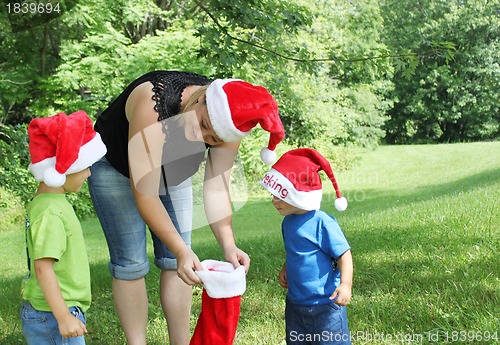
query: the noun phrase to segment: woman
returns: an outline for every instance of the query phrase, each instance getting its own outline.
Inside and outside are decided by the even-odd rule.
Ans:
[[[115,307],[129,344],[146,344],[147,307],[148,302],[144,277],[149,272],[149,262],[146,256],[146,224],[150,230],[153,240],[156,266],[161,269],[160,284],[160,296],[169,331],[170,344],[188,344],[192,285],[202,283],[193,270],[202,270],[199,259],[190,248],[192,213],[192,192],[190,178],[206,158],[203,193],[207,219],[227,261],[236,266],[243,265],[247,271],[250,263],[249,256],[236,246],[233,235],[230,198],[228,191],[230,171],[242,138],[257,124],[271,133],[268,147],[261,152],[262,159],[272,163],[272,152],[285,135],[275,101],[265,88],[253,85],[240,80],[214,80],[192,73],[169,71],[155,71],[142,76],[130,84],[125,90],[97,119],[95,126],[107,147],[107,155],[92,167],[89,187],[93,202],[105,234],[110,254],[109,268],[113,278],[113,295]]]

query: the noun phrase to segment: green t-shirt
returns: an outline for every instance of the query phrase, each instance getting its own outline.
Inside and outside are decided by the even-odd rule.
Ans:
[[[42,311],[51,311],[44,297],[34,271],[34,260],[45,258],[55,258],[54,269],[62,294],[68,307],[73,306],[78,306],[84,311],[88,310],[91,300],[90,273],[87,254],[81,225],[71,205],[66,199],[65,194],[56,194],[46,193],[37,195],[27,206],[27,211],[29,222],[29,226],[27,234],[27,243],[31,268],[30,277],[23,292],[23,298],[29,301],[35,309]]]

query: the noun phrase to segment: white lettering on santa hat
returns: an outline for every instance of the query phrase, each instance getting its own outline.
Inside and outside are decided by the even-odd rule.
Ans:
[[[347,202],[346,198],[342,196],[330,164],[318,151],[308,148],[300,148],[286,152],[272,167],[266,174],[260,183],[265,189],[278,198],[302,210],[317,210],[320,208],[322,196],[322,184],[319,172],[321,169],[325,172],[332,184],[336,193],[335,208],[339,211],[344,211],[347,207]]]
[[[219,137],[226,142],[236,142],[241,140],[250,133],[251,129],[260,124],[261,128],[270,133],[270,138],[267,147],[262,149],[260,155],[264,163],[271,164],[276,160],[275,148],[283,139],[285,135],[284,128],[278,113],[278,106],[275,100],[265,87],[260,86],[256,86],[244,81],[237,79],[216,79],[209,86],[206,92],[206,97],[208,112],[212,126]]]
[[[29,167],[37,182],[43,182],[51,187],[59,187],[65,184],[66,175],[79,172],[89,167],[106,154],[106,147],[98,133],[94,131],[92,121],[84,111],[78,111],[70,115],[59,113],[50,117],[33,119],[28,126],[29,148],[31,159]]]

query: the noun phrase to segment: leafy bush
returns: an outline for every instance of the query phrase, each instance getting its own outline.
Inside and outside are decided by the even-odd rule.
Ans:
[[[95,212],[94,210],[92,201],[89,192],[87,183],[84,184],[78,193],[68,193],[66,196],[68,200],[72,205],[77,215],[80,220],[95,216]]]
[[[37,184],[30,172],[29,173],[28,167],[30,160],[28,145],[27,128],[27,124],[20,124],[13,126],[2,125],[0,128],[0,156],[5,157],[0,164],[0,185],[6,190],[19,197],[23,203],[26,203],[32,196],[36,188]]]
[[[1,187],[0,188],[0,231],[8,230],[14,226],[20,226],[23,224],[24,214],[24,208],[22,203],[19,197]]]

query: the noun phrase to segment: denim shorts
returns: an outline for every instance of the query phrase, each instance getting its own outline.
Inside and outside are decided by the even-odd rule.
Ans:
[[[27,301],[24,301],[20,313],[23,332],[28,344],[29,345],[85,345],[85,341],[84,336],[82,336],[71,338],[63,338],[60,334],[57,321],[52,312],[39,311],[33,308],[31,304]],[[86,324],[85,314],[77,307],[70,307],[69,309],[72,314],[85,324]]]
[[[295,304],[287,298],[286,303],[285,315],[286,325],[286,341],[287,345],[314,345],[338,345],[351,344],[350,333],[348,329],[346,306],[340,306],[333,302],[321,305],[303,306]]]
[[[91,175],[88,180],[88,184],[94,207],[104,232],[108,247],[110,256],[109,270],[114,278],[122,280],[133,280],[144,277],[149,271],[150,265],[147,255],[146,225],[138,211],[130,184],[130,179],[124,176],[108,163],[105,157],[91,166]],[[191,180],[189,179],[176,186],[169,187],[167,193],[160,198],[178,232],[188,247],[191,247],[191,239],[193,204]],[[176,270],[177,262],[173,254],[152,231],[150,231],[154,247],[155,265],[162,270]]]

